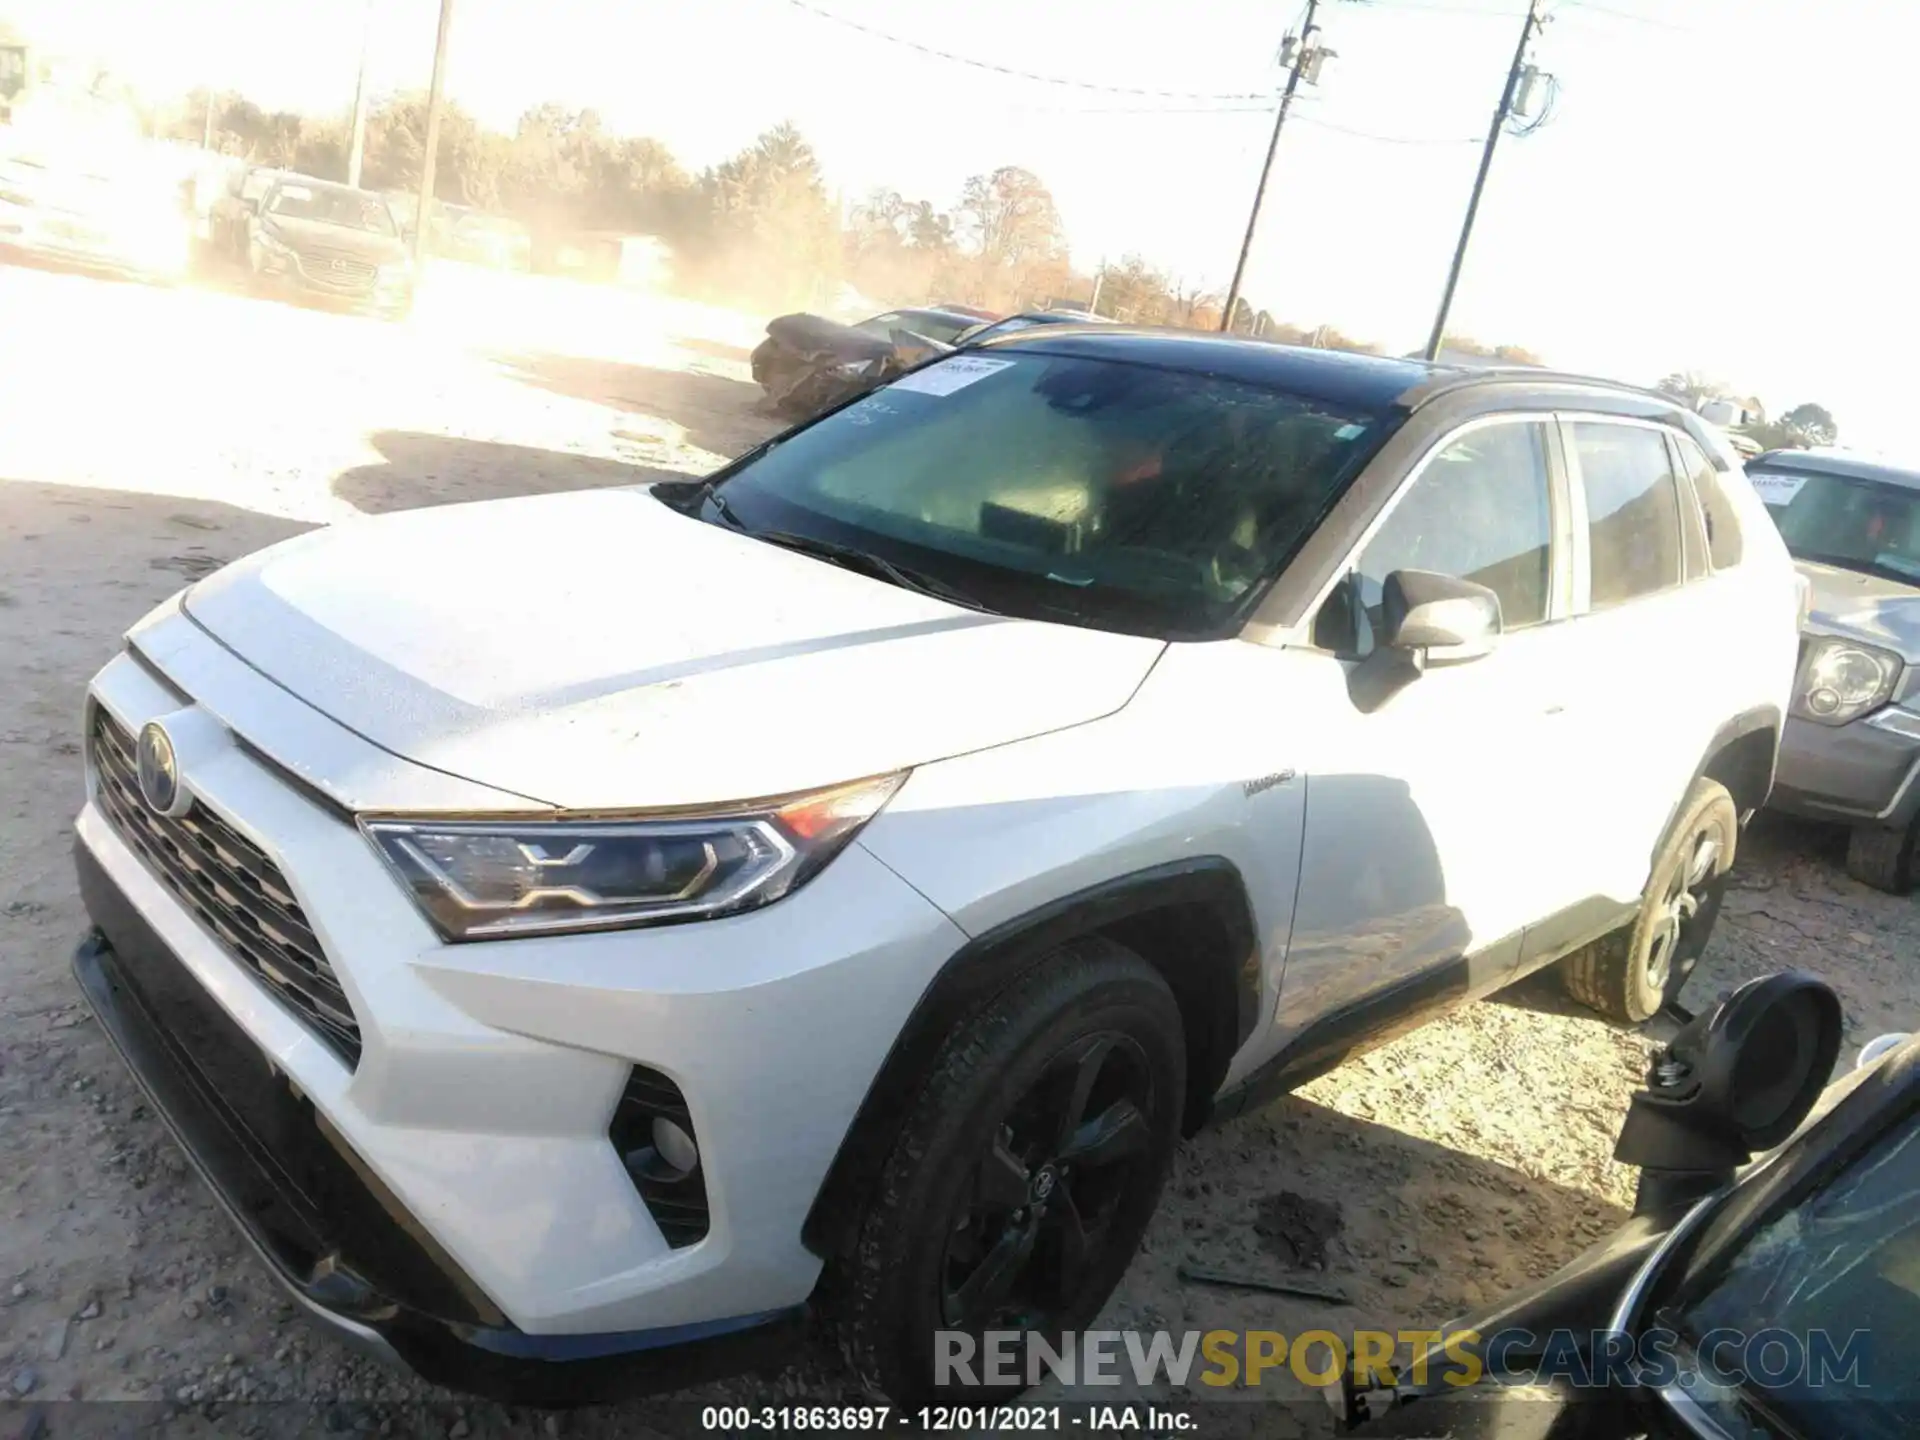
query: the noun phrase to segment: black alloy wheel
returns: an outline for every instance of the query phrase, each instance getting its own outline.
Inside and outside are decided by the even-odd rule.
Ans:
[[[1187,1055],[1181,1009],[1163,976],[1142,957],[1103,936],[1070,940],[1020,973],[980,1009],[953,1022],[854,1218],[846,1241],[822,1281],[822,1308],[851,1367],[865,1387],[901,1406],[1003,1397],[1021,1385],[955,1373],[942,1362],[956,1343],[1010,1331],[1041,1334],[1057,1349],[1062,1335],[1090,1325],[1130,1264],[1151,1219],[1178,1141],[1185,1103]]]
[[[942,1268],[942,1316],[950,1327],[971,1331],[1054,1328],[1116,1237],[1115,1214],[1154,1149],[1148,1115],[1154,1113],[1153,1070],[1140,1043],[1121,1032],[1101,1031],[1073,1042],[1053,1057],[1035,1084],[1014,1103],[978,1166],[953,1222]]]

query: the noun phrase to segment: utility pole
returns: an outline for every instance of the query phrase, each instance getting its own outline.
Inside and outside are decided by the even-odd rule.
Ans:
[[[417,221],[412,241],[412,257],[416,268],[421,264],[425,249],[425,241],[431,219],[440,121],[443,105],[444,71],[454,0],[441,0],[430,89]]]
[[[203,151],[211,151],[212,147],[215,98],[213,90],[209,87],[206,99],[203,121],[203,136],[202,147]]]
[[[348,161],[347,185],[359,189],[361,182],[369,100],[368,72],[372,30],[374,0],[366,0],[363,22],[362,43],[352,116],[350,149]]]
[[[1241,294],[1242,283],[1283,128],[1298,87],[1303,78],[1310,84],[1317,83],[1320,68],[1325,58],[1334,54],[1320,46],[1315,18],[1321,0],[1308,0],[1299,39],[1289,34],[1282,45],[1281,61],[1289,70],[1250,211],[1247,227],[1222,313],[1219,331],[1229,333]]]
[[[1106,260],[1103,256],[1094,278],[1088,309],[1089,315],[1097,315],[1099,300],[1104,281],[1104,273],[1106,266]]]
[[[1516,94],[1527,66],[1527,55],[1531,42],[1543,25],[1545,0],[1530,0],[1502,93],[1486,138],[1481,159],[1443,293],[1425,353],[1429,361],[1437,360],[1442,349],[1450,311],[1461,275],[1482,195],[1499,138],[1513,112]]]

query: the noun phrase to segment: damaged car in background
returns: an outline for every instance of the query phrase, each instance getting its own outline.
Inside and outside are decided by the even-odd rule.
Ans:
[[[1920,471],[1878,463],[1839,451],[1768,451],[1746,467],[1753,486],[1767,505],[1800,572],[1811,588],[1793,704],[1783,735],[1773,807],[1787,813],[1850,827],[1846,867],[1852,878],[1890,893],[1907,894],[1920,882]]]
[[[778,317],[767,325],[767,337],[751,354],[752,374],[774,409],[796,420],[809,417],[876,386],[948,348],[982,323],[973,313],[930,308],[890,310],[850,326],[807,312]]]
[[[896,378],[914,365],[940,354],[1037,326],[1113,322],[1086,312],[1039,310],[998,317],[967,305],[890,311],[849,327],[810,314],[788,315],[768,324],[768,337],[752,355],[753,374],[775,409],[798,420],[810,417]]]

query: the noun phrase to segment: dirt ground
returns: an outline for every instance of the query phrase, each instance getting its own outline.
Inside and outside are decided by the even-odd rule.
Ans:
[[[66,965],[84,922],[67,855],[81,790],[77,742],[83,686],[133,620],[190,578],[301,528],[399,508],[703,472],[769,433],[744,364],[759,327],[749,318],[677,301],[440,268],[404,327],[197,290],[162,290],[0,266],[0,877],[0,1430],[54,1434],[145,1429],[289,1434],[301,1428],[447,1434],[689,1432],[699,1411],[667,1401],[541,1419],[455,1399],[346,1351],[295,1315],[186,1166],[78,1001]],[[1622,1217],[1633,1179],[1608,1157],[1647,1046],[1571,1008],[1548,976],[1343,1067],[1294,1096],[1186,1145],[1161,1214],[1102,1323],[1174,1330],[1434,1325],[1552,1269]],[[1848,1047],[1914,1023],[1920,904],[1872,893],[1843,876],[1836,836],[1763,818],[1743,847],[1732,892],[1691,999],[1790,964],[1827,977],[1847,1002]],[[1345,1293],[1345,1306],[1191,1286],[1175,1274],[1183,1260],[1281,1273],[1297,1258],[1276,1231],[1328,1239],[1318,1283]],[[777,1376],[743,1379],[695,1392],[707,1401],[839,1396],[845,1386],[824,1356]],[[1319,1432],[1318,1409],[1247,1406],[1246,1433]]]

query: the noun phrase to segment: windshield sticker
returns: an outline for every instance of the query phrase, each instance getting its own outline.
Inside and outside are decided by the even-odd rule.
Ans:
[[[312,200],[314,193],[309,187],[286,185],[281,187],[279,194],[281,198],[297,200]]]
[[[880,416],[899,414],[899,412],[876,395],[870,395],[848,408],[845,413],[851,424],[859,425],[870,425]]]
[[[1757,473],[1749,471],[1749,478],[1755,491],[1767,506],[1777,507],[1786,506],[1806,483],[1806,477],[1780,474]]]
[[[896,380],[888,388],[894,392],[904,391],[945,397],[1013,365],[1012,360],[973,356],[954,356]]]
[[[1334,431],[1334,439],[1340,441],[1346,441],[1354,439],[1363,433],[1366,427],[1362,425],[1350,423],[1342,426]]]

